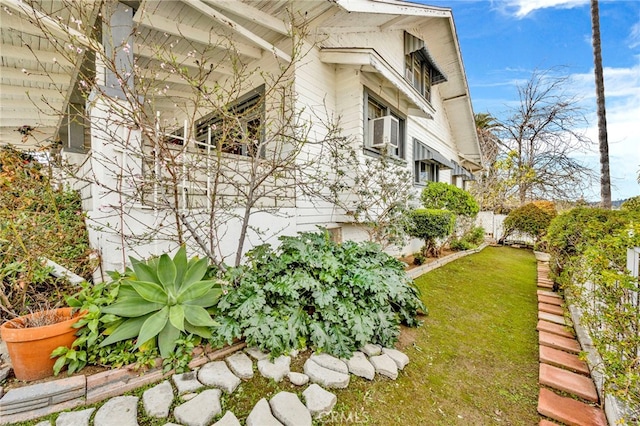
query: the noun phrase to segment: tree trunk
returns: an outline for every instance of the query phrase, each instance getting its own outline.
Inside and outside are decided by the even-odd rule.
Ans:
[[[598,134],[601,170],[600,183],[601,200],[602,208],[611,209],[611,191],[608,142],[606,119],[605,100],[601,44],[598,0],[591,0],[591,11],[592,29],[593,35],[592,40],[594,56],[594,68],[597,106],[598,128]]]

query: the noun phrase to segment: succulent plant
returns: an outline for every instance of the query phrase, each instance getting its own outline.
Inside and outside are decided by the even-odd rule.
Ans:
[[[133,270],[131,277],[121,284],[114,303],[101,309],[103,314],[112,314],[124,318],[115,328],[111,328],[108,336],[99,346],[105,346],[119,341],[137,337],[135,348],[150,344],[157,344],[162,358],[166,358],[175,350],[176,342],[183,334],[191,333],[207,338],[211,338],[211,327],[216,325],[207,309],[215,305],[222,293],[219,281],[204,279],[208,269],[207,258],[200,259],[196,257],[187,261],[186,250],[183,245],[173,258],[166,254],[144,261],[130,258]]]

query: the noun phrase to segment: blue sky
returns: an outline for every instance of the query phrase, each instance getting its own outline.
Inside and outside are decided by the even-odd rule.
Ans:
[[[586,132],[594,142],[593,151],[576,155],[599,172],[599,155],[597,149],[597,129],[591,36],[590,5],[588,0],[417,0],[424,4],[452,8],[475,112],[488,112],[498,117],[517,101],[516,84],[528,80],[533,70],[563,67],[565,73],[571,76],[571,91],[582,100],[590,125]],[[640,187],[636,180],[640,164],[640,0],[600,0],[600,17],[612,184],[612,199],[622,199],[640,194]],[[599,187],[595,186],[587,195],[588,199],[599,200]]]

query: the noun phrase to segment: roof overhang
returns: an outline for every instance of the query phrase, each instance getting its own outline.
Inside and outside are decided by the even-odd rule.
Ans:
[[[365,72],[372,72],[381,76],[399,91],[410,103],[414,105],[417,109],[410,108],[410,114],[432,119],[435,111],[428,101],[421,96],[403,77],[372,48],[322,48],[320,52],[320,60],[324,63],[337,64],[357,68]]]

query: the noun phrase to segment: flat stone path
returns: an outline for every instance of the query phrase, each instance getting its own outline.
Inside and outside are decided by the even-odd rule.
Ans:
[[[541,386],[538,403],[538,412],[542,415],[539,426],[547,426],[561,424],[576,426],[607,426],[607,421],[604,412],[601,408],[595,386],[590,376],[588,365],[577,356],[581,348],[575,336],[570,320],[565,315],[563,300],[561,296],[553,291],[554,286],[549,277],[549,268],[547,262],[538,262],[538,287],[537,294],[539,307],[537,329],[539,333],[540,355],[540,370],[539,381]]]
[[[409,358],[403,353],[395,349],[368,344],[349,359],[341,359],[325,354],[314,354],[304,363],[304,373],[291,371],[291,356],[282,356],[270,361],[267,355],[252,347],[229,355],[225,359],[200,363],[189,372],[170,375],[145,391],[140,398],[136,396],[114,396],[107,399],[98,407],[89,409],[82,408],[59,414],[54,422],[46,420],[36,424],[39,426],[64,425],[83,426],[136,426],[146,417],[164,420],[166,425],[201,426],[234,426],[243,424],[258,426],[311,426],[314,420],[330,414],[337,402],[337,398],[331,388],[347,388],[351,375],[358,375],[372,381],[376,375],[394,379],[409,362]],[[20,409],[24,406],[39,407],[41,398],[52,399],[60,395],[73,394],[76,388],[80,389],[79,380],[86,380],[82,378],[73,378],[9,390],[0,400],[0,425],[39,417],[38,412],[33,415]],[[283,391],[277,393],[269,399],[261,398],[246,418],[238,418],[235,413],[225,409],[225,395],[233,394],[243,381],[251,380],[255,370],[264,377],[276,381],[287,380],[301,390],[295,393]]]

